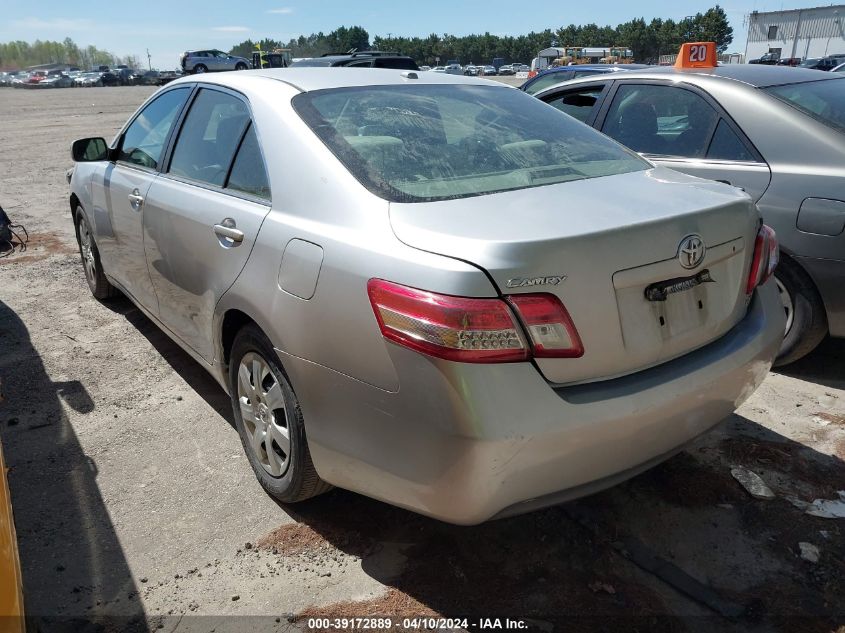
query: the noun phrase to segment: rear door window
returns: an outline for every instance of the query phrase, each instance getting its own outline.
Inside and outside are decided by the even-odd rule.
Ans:
[[[266,168],[255,131],[254,126],[251,124],[236,155],[226,187],[228,189],[244,193],[268,200],[271,199],[269,183]]]
[[[625,83],[619,86],[602,127],[604,133],[636,151],[649,154],[695,158],[705,158],[711,138],[720,119],[719,113],[700,95],[688,89],[664,85]]]
[[[418,68],[413,60],[409,59],[395,58],[387,58],[383,59],[377,58],[374,61],[373,66],[377,68],[402,69],[405,70],[417,70]]]
[[[170,165],[169,173],[184,178],[221,187],[224,185],[232,160],[250,119],[247,105],[239,98],[216,90],[202,89],[192,104],[183,124],[177,140]]]
[[[148,104],[128,127],[123,136],[117,161],[151,169],[158,169],[165,144],[175,121],[190,93],[190,88],[186,87],[167,91]]]
[[[605,88],[601,86],[595,86],[578,90],[574,90],[563,93],[558,93],[549,98],[544,98],[545,102],[563,112],[583,122],[587,121],[594,110],[600,96]]]
[[[743,142],[724,119],[720,119],[713,137],[710,143],[706,156],[707,159],[751,162],[756,160],[755,156],[750,152]]]

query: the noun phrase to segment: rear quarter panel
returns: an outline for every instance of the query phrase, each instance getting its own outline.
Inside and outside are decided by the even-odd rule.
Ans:
[[[838,236],[824,236],[802,231],[797,228],[797,215],[803,201],[810,197],[845,201],[845,134],[840,133],[757,89],[733,82],[720,81],[706,87],[734,118],[770,166],[772,177],[768,188],[758,204],[765,222],[774,228],[785,251],[796,256],[841,260],[845,259],[845,233]]]

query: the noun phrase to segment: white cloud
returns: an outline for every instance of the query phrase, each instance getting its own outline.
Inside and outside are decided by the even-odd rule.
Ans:
[[[94,23],[92,19],[76,18],[57,18],[45,19],[34,17],[28,17],[20,20],[13,20],[12,25],[18,29],[28,29],[46,31],[75,31],[90,30],[94,28]]]
[[[221,26],[219,27],[213,27],[212,30],[220,32],[232,33],[236,33],[249,32],[251,29],[245,26]]]

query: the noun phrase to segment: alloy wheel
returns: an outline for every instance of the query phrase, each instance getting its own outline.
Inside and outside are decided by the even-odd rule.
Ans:
[[[290,434],[287,418],[287,402],[281,385],[262,356],[254,352],[249,352],[243,356],[239,364],[237,394],[245,431],[250,439],[249,443],[250,449],[266,471],[273,477],[281,477],[287,470],[290,460],[291,447]]]
[[[79,228],[80,246],[84,270],[89,283],[95,284],[97,276],[96,261],[90,230],[86,220],[83,216],[79,223]]]

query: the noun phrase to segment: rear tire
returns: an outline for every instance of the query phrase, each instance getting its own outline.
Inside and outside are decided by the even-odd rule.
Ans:
[[[207,68],[204,64],[197,64],[194,68],[194,74],[201,74],[206,73],[208,69]]]
[[[787,329],[778,355],[774,362],[774,366],[783,366],[796,361],[808,354],[824,339],[828,332],[828,327],[824,304],[812,281],[805,271],[790,259],[781,255],[781,260],[774,274],[787,317]]]
[[[250,324],[241,329],[234,341],[230,357],[229,382],[234,417],[245,453],[260,484],[270,495],[284,503],[293,503],[305,500],[328,491],[333,486],[321,480],[315,469],[310,455],[301,408],[286,375],[281,367],[271,343],[257,326]]]
[[[118,291],[107,279],[104,273],[99,254],[91,229],[81,207],[77,207],[76,216],[76,232],[84,273],[92,295],[99,300],[109,299],[119,295]]]

